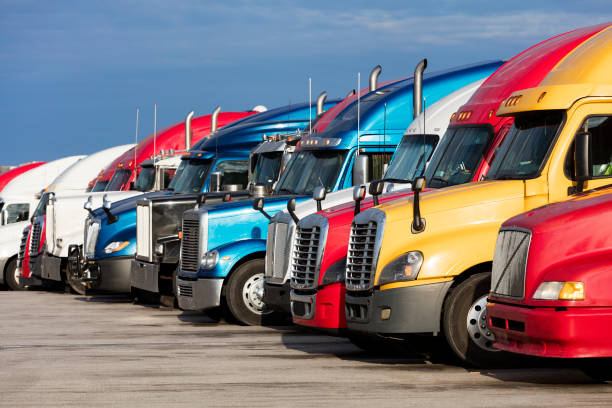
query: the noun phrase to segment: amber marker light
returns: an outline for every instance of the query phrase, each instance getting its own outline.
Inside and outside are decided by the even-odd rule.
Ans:
[[[585,300],[584,290],[584,286],[583,282],[565,282],[559,294],[559,300]]]

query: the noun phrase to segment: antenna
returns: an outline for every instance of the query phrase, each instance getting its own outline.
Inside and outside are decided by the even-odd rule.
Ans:
[[[383,131],[383,149],[387,148],[386,147],[386,129],[387,109],[387,103],[385,100],[384,108],[384,112]],[[383,154],[383,159],[381,162],[381,173],[382,175],[382,170],[384,167],[384,158],[385,156]],[[386,152],[386,149],[382,151]]]
[[[157,116],[157,105],[155,102],[154,107],[154,145],[153,158],[153,162],[155,165],[156,157],[156,142]]]
[[[360,83],[360,72],[358,72],[358,85],[357,90],[358,88],[357,95],[357,154],[355,155],[359,155],[360,134],[360,88],[361,90]]]
[[[311,131],[312,127],[312,110],[311,87],[311,79],[310,77],[308,82],[309,84],[309,124],[309,128]]]
[[[134,168],[136,168],[137,149],[138,141],[138,137],[139,117],[139,108],[137,108],[136,113],[136,120],[135,137],[134,156]]]
[[[425,166],[427,162],[426,151],[426,98],[427,97],[423,96],[423,108],[422,112],[423,116],[423,165],[424,167]],[[423,167],[423,171],[425,168]]]

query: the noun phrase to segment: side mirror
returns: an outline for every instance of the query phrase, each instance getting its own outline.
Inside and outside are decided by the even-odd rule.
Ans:
[[[206,200],[206,194],[202,193],[201,193],[197,196],[196,200],[196,204],[198,208],[199,207],[204,204],[205,204]]]
[[[107,221],[107,225],[111,224],[117,221],[118,217],[110,212],[111,206],[111,201],[108,199],[107,194],[104,194],[103,199],[103,204],[102,208],[106,214],[108,219]]]
[[[359,214],[360,210],[360,203],[365,197],[366,193],[366,189],[365,185],[360,185],[362,186],[358,186],[354,187],[353,192],[353,199],[355,202],[355,208],[354,215],[355,215]]]
[[[209,191],[213,192],[217,192],[221,191],[221,188],[223,180],[223,172],[212,172],[210,176],[210,184]]]
[[[134,190],[135,186],[135,185],[134,181],[131,181],[129,185],[129,190]]]
[[[581,132],[575,136],[575,147],[574,166],[575,164],[574,174],[577,184],[576,190],[579,192],[583,191],[584,187],[584,182],[590,178],[591,174],[589,163],[591,162],[591,134],[588,132]]]
[[[0,210],[1,212],[5,204],[4,200],[1,197],[0,200]]]
[[[425,177],[418,177],[413,180],[411,189],[414,193],[413,202],[413,221],[411,227],[412,232],[416,234],[424,231],[425,227],[425,219],[421,217],[420,212],[420,193],[424,189],[425,185]]]
[[[352,173],[352,181],[354,185],[366,184],[369,180],[369,156],[360,154],[356,154],[354,158]]]
[[[264,198],[262,197],[257,197],[253,202],[253,209],[260,212],[270,221],[271,217],[264,209]]]
[[[291,198],[287,203],[287,210],[296,224],[299,222],[299,218],[295,215],[296,202],[294,198]]]
[[[44,190],[40,190],[39,192],[35,193],[35,199],[38,200],[41,198],[44,192]]]
[[[378,196],[382,194],[384,186],[384,181],[382,180],[377,180],[370,183],[369,190],[370,195],[372,195],[374,204],[375,206],[379,205],[379,203]]]
[[[313,193],[313,198],[316,202],[317,207],[317,211],[321,211],[322,209],[321,201],[325,200],[326,195],[326,191],[325,187],[319,186],[314,188]]]

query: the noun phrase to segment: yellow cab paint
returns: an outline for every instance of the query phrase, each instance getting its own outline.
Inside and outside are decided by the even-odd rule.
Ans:
[[[421,194],[420,205],[421,215],[426,221],[425,231],[415,234],[411,232],[413,198],[409,198],[373,207],[385,213],[385,227],[376,267],[375,286],[383,268],[396,258],[409,251],[422,251],[423,263],[415,281],[390,283],[380,287],[380,291],[431,283],[438,279],[446,280],[457,276],[474,266],[492,261],[497,233],[503,221],[520,213],[545,204],[570,198],[571,190],[576,184],[565,174],[564,167],[575,136],[580,130],[585,119],[594,115],[612,115],[612,30],[608,28],[588,40],[558,63],[538,87],[516,92],[500,105],[498,115],[512,115],[523,112],[543,110],[565,110],[565,117],[552,148],[538,177],[527,180],[492,180],[446,188]],[[585,181],[584,190],[611,184],[612,176]]]

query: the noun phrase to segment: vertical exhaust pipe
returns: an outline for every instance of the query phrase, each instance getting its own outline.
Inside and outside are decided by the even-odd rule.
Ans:
[[[373,68],[370,74],[369,79],[369,91],[372,92],[376,90],[377,88],[378,82],[378,78],[382,70],[382,66],[378,65],[377,66]]]
[[[422,87],[423,73],[427,66],[427,59],[424,59],[419,62],[415,68],[414,75],[413,88],[413,119],[417,117],[422,111],[422,99],[423,101]]]
[[[193,110],[187,114],[185,121],[185,151],[189,150],[191,146],[192,133],[191,122],[192,119],[194,115],[194,111]]]
[[[212,113],[211,124],[211,134],[216,132],[217,130],[217,123],[218,116],[221,110],[221,106],[217,106]]]
[[[349,91],[345,98],[347,98],[356,94],[356,90],[355,89],[351,89],[353,90]]]
[[[327,92],[323,91],[317,98],[316,103],[316,114],[317,116],[321,115],[324,111],[324,104],[327,97]]]

